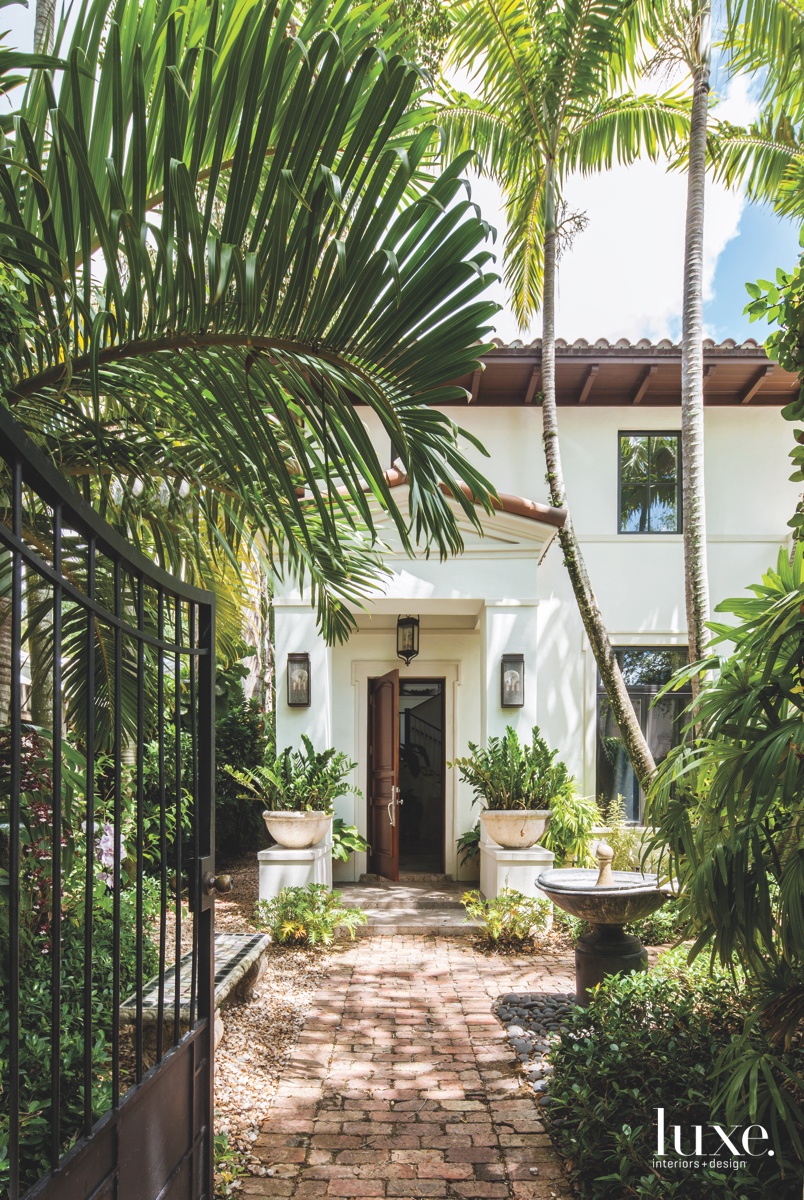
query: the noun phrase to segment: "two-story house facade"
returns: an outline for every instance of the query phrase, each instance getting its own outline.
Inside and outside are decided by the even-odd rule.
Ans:
[[[308,734],[319,749],[332,744],[355,759],[358,796],[339,801],[338,812],[373,844],[370,856],[356,855],[335,877],[356,878],[367,869],[389,877],[430,870],[461,878],[455,840],[478,820],[470,792],[446,764],[511,725],[525,738],[535,724],[572,770],[584,795],[623,794],[630,819],[640,820],[642,798],[610,718],[555,535],[565,515],[547,503],[540,409],[541,351],[538,343],[501,345],[484,357],[484,369],[460,381],[467,390],[467,405],[447,412],[487,448],[488,458],[466,449],[499,491],[501,508],[482,519],[483,537],[464,519],[465,552],[447,561],[401,554],[388,531],[390,577],[357,616],[358,630],[344,646],[325,646],[306,598],[286,587],[276,595],[277,742],[281,748]],[[687,660],[680,488],[680,348],[668,342],[609,343],[557,343],[559,426],[568,500],[595,592],[654,755],[663,758],[677,734],[682,696],[651,702],[670,671]],[[789,537],[788,523],[799,492],[788,479],[792,429],[779,414],[798,384],[751,341],[738,345],[705,343],[705,451],[709,574],[713,606],[759,579]],[[405,508],[405,478],[391,466],[392,448],[369,412],[365,420]],[[397,653],[415,633],[418,653],[406,663]]]

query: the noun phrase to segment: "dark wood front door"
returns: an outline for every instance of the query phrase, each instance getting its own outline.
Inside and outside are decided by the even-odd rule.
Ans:
[[[399,823],[398,812],[399,784],[399,671],[393,670],[386,675],[369,681],[369,736],[368,805],[370,853],[369,871],[392,880],[399,880]]]

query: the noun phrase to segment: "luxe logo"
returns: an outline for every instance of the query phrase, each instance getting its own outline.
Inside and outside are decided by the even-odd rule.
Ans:
[[[681,1125],[670,1125],[674,1152],[681,1158],[701,1159],[726,1152],[737,1158],[749,1157],[774,1156],[774,1150],[762,1144],[769,1142],[769,1136],[765,1128],[757,1124],[751,1124],[741,1130],[736,1125],[727,1129],[716,1124],[690,1126],[685,1138]],[[664,1107],[657,1109],[657,1142],[656,1155],[664,1159],[668,1154],[666,1145],[667,1131],[665,1111]],[[692,1147],[681,1144],[688,1138],[693,1143]],[[713,1148],[712,1143],[716,1138],[717,1142]]]

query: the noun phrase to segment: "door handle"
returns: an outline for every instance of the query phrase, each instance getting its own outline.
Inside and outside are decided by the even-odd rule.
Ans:
[[[399,786],[395,786],[396,798],[396,802],[399,807],[403,804],[403,799],[401,795],[401,790]]]
[[[390,824],[392,827],[395,826],[394,811],[394,807],[393,788],[392,790],[392,797],[390,801],[387,805]]]

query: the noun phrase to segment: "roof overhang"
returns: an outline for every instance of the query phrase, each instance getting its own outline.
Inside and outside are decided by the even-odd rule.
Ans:
[[[605,338],[591,344],[581,338],[572,344],[556,339],[556,388],[558,405],[572,407],[619,406],[644,407],[681,405],[681,347],[666,339],[654,344],[645,338],[633,344],[623,339],[611,345]],[[783,406],[792,400],[800,387],[798,378],[767,358],[764,348],[751,338],[740,344],[728,339],[720,343],[704,339],[704,399],[706,406]],[[538,402],[541,386],[541,339],[528,343],[495,344],[494,348],[482,356],[482,368],[453,381],[466,389],[469,403],[482,406],[527,406]]]

